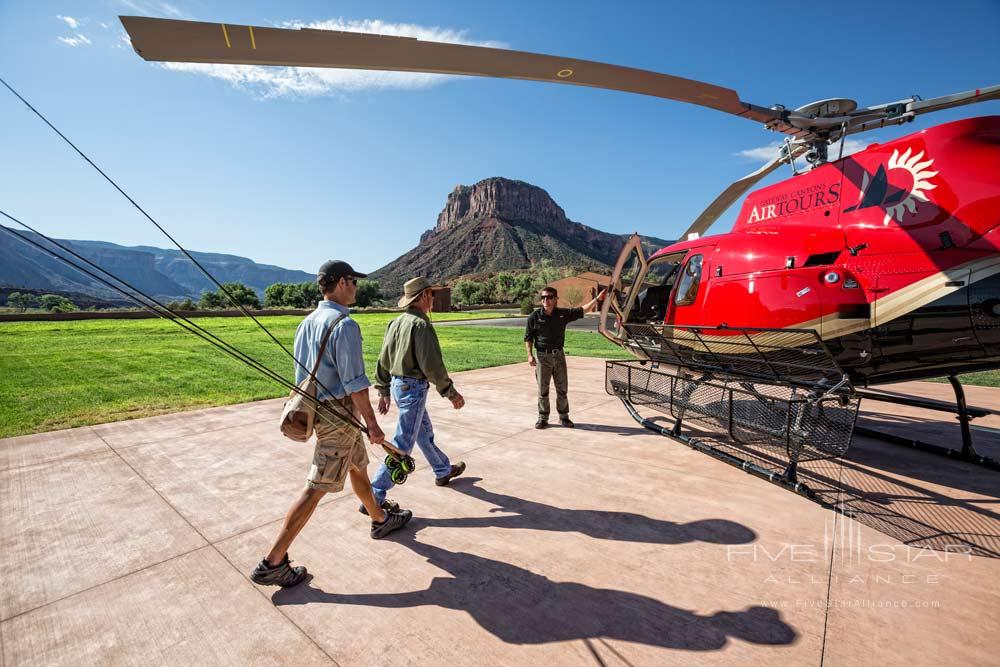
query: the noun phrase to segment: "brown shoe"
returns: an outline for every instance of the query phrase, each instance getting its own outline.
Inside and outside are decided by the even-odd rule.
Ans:
[[[466,469],[466,464],[460,461],[458,464],[453,464],[449,473],[443,477],[435,479],[435,483],[438,486],[447,486],[452,479],[463,474]]]
[[[572,422],[568,416],[560,417],[560,425],[567,428],[575,428],[575,424]]]

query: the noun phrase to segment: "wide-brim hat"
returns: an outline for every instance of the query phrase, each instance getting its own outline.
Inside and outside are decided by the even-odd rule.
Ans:
[[[424,290],[433,288],[432,284],[425,277],[417,277],[407,281],[404,285],[404,293],[398,302],[398,306],[402,308],[408,307],[413,301],[417,299]]]

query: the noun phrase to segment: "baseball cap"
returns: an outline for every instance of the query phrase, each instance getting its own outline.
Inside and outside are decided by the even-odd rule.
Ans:
[[[340,260],[329,260],[320,267],[317,273],[317,282],[321,287],[335,283],[341,278],[345,277],[366,278],[367,274],[355,271],[348,263]]]

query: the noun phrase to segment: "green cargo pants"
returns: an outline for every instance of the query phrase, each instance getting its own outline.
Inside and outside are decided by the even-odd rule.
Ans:
[[[557,396],[557,410],[560,417],[568,417],[569,409],[567,393],[568,389],[568,378],[566,362],[563,351],[545,352],[536,349],[536,376],[538,387],[538,408],[539,418],[547,420],[550,413],[549,393],[550,379],[554,379]]]

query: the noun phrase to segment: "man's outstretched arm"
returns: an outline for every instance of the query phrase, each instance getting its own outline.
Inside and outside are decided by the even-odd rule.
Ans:
[[[596,309],[597,304],[599,304],[604,297],[607,291],[606,289],[602,289],[593,299],[582,306],[582,308],[585,313],[590,311]]]

